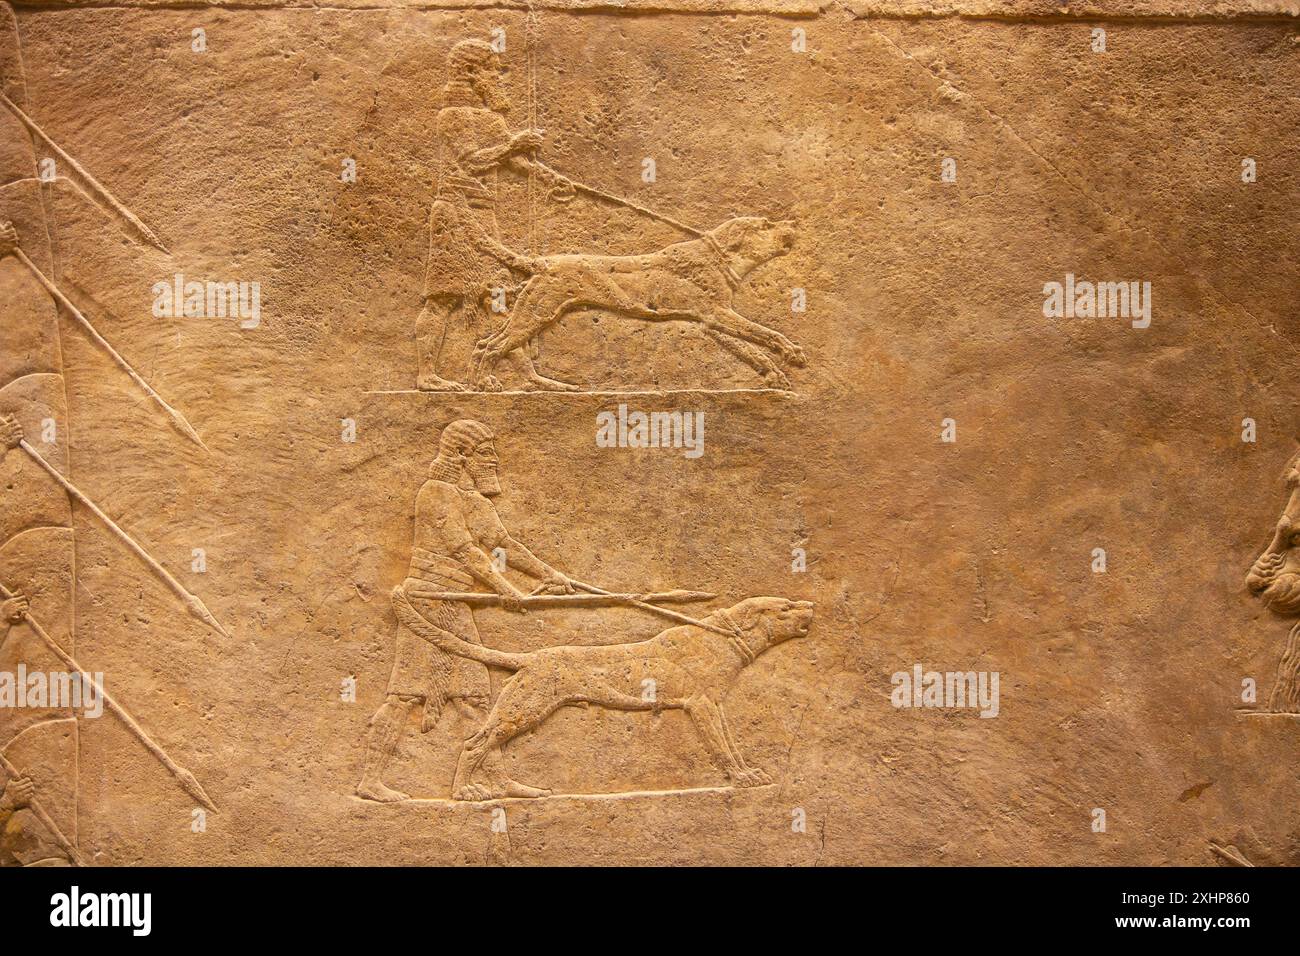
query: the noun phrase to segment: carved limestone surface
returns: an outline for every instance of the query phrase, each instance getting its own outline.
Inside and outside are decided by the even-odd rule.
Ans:
[[[1012,0],[627,0],[338,0],[0,0],[0,866],[224,865],[1300,865],[1300,493],[1296,409],[1300,87],[1294,13],[1281,0],[1093,0],[1081,7]]]

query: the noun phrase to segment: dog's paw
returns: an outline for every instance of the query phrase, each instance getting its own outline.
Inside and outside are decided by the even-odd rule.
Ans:
[[[773,782],[769,774],[762,769],[748,768],[748,769],[731,771],[731,779],[734,786],[739,787],[755,787],[769,785]]]
[[[482,802],[491,800],[495,798],[491,790],[486,786],[480,784],[470,783],[460,787],[452,795],[454,800],[469,802]]]
[[[500,381],[494,376],[489,374],[484,376],[480,381],[479,385],[481,390],[485,392],[501,392],[504,390]]]
[[[765,387],[774,389],[790,391],[792,388],[791,382],[784,372],[773,367],[763,374],[763,382]]]
[[[782,351],[788,363],[798,368],[806,367],[807,363],[807,358],[803,349],[792,342],[787,342],[783,344]]]

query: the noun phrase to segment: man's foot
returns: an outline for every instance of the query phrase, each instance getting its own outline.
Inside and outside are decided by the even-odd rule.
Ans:
[[[453,799],[469,802],[482,802],[507,798],[539,798],[551,795],[552,791],[548,789],[532,787],[512,780],[507,779],[501,783],[476,782],[462,785],[454,789]]]
[[[581,391],[580,386],[545,377],[534,372],[525,379],[524,389],[528,391],[542,391],[575,392]]]
[[[417,381],[417,388],[422,391],[463,392],[470,391],[469,386],[462,383],[442,378],[433,374],[420,375]]]
[[[362,780],[355,792],[357,797],[383,803],[394,803],[409,800],[409,795],[388,787],[378,780]]]
[[[538,798],[551,795],[552,791],[548,789],[534,787],[523,784],[516,781],[507,779],[505,784],[506,796],[520,798]]]

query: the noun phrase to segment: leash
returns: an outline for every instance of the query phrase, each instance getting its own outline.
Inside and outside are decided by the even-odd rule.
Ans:
[[[757,656],[749,646],[741,629],[725,610],[715,611],[711,616],[721,620],[727,627],[720,627],[709,621],[694,618],[647,602],[631,599],[628,604],[677,622],[698,627],[726,638],[741,657],[746,666],[753,663]],[[575,587],[590,594],[608,595],[612,596],[610,592],[569,578]]]
[[[726,254],[710,231],[698,229],[670,216],[656,211],[627,198],[613,194],[565,176],[574,191],[629,209],[647,217],[666,224],[692,237],[705,240],[717,257],[730,287],[734,290],[740,286],[743,281],[730,265]],[[554,175],[563,176],[559,172],[535,159],[530,163],[530,176],[533,165],[546,169]],[[557,189],[562,196],[563,191],[559,188],[551,190],[552,197],[560,201]]]

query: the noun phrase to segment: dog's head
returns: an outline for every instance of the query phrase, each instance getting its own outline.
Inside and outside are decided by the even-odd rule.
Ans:
[[[729,266],[742,277],[761,264],[788,253],[794,244],[797,235],[794,220],[773,221],[762,217],[738,217],[727,221],[710,231],[710,235],[727,257]]]
[[[752,652],[757,655],[771,647],[793,638],[807,637],[813,619],[814,603],[809,601],[794,601],[783,598],[765,596],[746,599],[727,609],[725,613],[744,635]]]

